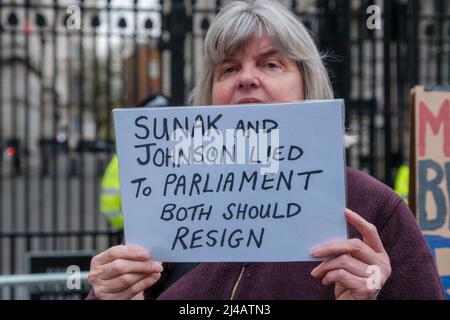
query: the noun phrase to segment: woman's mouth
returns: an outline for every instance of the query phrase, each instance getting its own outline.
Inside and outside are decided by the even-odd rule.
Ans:
[[[237,101],[237,104],[243,104],[258,103],[262,103],[263,101],[259,99],[251,97],[247,98],[244,98]]]

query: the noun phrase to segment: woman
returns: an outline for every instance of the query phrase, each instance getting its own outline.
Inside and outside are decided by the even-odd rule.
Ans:
[[[349,224],[349,240],[331,242],[314,249],[311,253],[314,257],[328,259],[323,262],[267,263],[200,263],[161,293],[158,289],[171,270],[163,270],[161,263],[152,261],[150,254],[141,248],[130,246],[115,246],[93,258],[89,278],[93,291],[90,296],[105,299],[157,298],[164,299],[403,299],[425,298],[434,299],[443,297],[437,273],[431,255],[410,211],[401,199],[387,187],[369,176],[352,169],[347,169],[347,209],[344,214]],[[192,105],[292,102],[296,100],[333,98],[332,88],[319,53],[306,29],[293,13],[276,1],[264,0],[242,2],[238,1],[223,8],[211,25],[206,38],[206,49],[204,69],[191,97]]]

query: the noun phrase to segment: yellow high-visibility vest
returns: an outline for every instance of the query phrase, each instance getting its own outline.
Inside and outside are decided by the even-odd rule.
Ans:
[[[118,158],[116,153],[107,166],[101,182],[100,209],[101,213],[105,216],[106,220],[110,223],[113,228],[119,229],[123,229],[123,219],[121,205],[120,184],[119,173]]]
[[[406,165],[402,165],[399,169],[396,177],[395,186],[395,192],[401,196],[404,199],[406,203],[408,203],[409,187],[409,167]]]

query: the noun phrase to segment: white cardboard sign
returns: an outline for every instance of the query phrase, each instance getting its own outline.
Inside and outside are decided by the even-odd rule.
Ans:
[[[309,253],[312,247],[333,239],[347,239],[347,231],[344,217],[345,201],[345,170],[343,100],[327,100],[265,105],[216,106],[125,109],[114,109],[114,115],[126,243],[146,247],[151,253],[152,259],[169,262],[270,261],[303,261],[314,260]]]

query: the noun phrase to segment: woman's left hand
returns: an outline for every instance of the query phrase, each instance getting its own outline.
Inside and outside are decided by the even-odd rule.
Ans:
[[[346,240],[330,242],[312,250],[311,255],[316,258],[332,258],[323,262],[310,273],[314,278],[322,278],[323,285],[329,285],[335,282],[335,296],[337,300],[351,300],[376,299],[381,289],[385,284],[391,273],[390,259],[385,250],[377,231],[376,227],[365,220],[353,211],[346,209],[345,214],[347,221],[355,227],[363,236],[363,241],[357,238]]]

